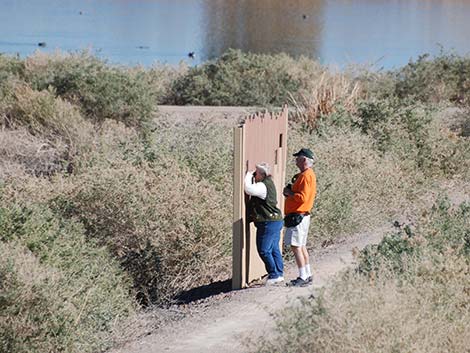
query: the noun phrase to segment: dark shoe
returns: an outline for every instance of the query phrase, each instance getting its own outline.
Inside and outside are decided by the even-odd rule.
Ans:
[[[309,284],[308,280],[303,280],[303,279],[299,277],[294,280],[292,280],[288,283],[286,284],[287,286],[298,287],[304,287],[308,285]]]
[[[313,282],[313,277],[311,276],[309,276],[306,281],[310,284],[311,283]]]

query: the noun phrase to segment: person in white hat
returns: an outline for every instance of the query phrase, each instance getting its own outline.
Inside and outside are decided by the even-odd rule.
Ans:
[[[287,285],[292,286],[306,286],[312,283],[312,276],[308,251],[306,245],[310,222],[310,213],[313,207],[316,194],[316,176],[313,170],[314,156],[312,151],[306,148],[303,148],[294,154],[296,158],[295,162],[300,172],[293,177],[292,184],[288,184],[283,191],[283,195],[286,196],[284,210],[285,214],[284,223],[286,227],[284,241],[286,245],[291,247],[294,255],[299,274],[297,278],[289,282]]]

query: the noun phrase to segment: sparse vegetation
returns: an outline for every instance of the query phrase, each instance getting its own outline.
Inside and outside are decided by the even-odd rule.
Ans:
[[[448,202],[442,200],[435,205],[430,213],[423,214],[417,226],[410,231],[409,225],[388,236],[378,245],[368,247],[360,253],[358,267],[342,274],[314,300],[305,300],[297,307],[291,308],[279,315],[278,337],[260,345],[258,352],[365,352],[386,351],[441,352],[445,351],[464,352],[468,349],[468,336],[470,313],[468,305],[470,297],[468,285],[470,279],[469,266],[469,236],[470,229],[469,204],[462,204],[457,208],[451,208]]]
[[[469,59],[446,54],[434,59],[424,57],[406,67],[390,73],[352,72],[334,73],[307,58],[247,54],[231,50],[217,60],[193,68],[183,67],[124,68],[111,66],[87,53],[45,56],[37,54],[23,60],[0,55],[0,250],[4,255],[0,261],[0,342],[9,352],[98,351],[107,348],[113,323],[142,305],[167,304],[179,292],[229,276],[232,199],[232,130],[224,125],[196,119],[182,124],[156,114],[156,103],[198,104],[279,105],[289,101],[300,109],[292,116],[289,134],[289,153],[308,145],[317,155],[318,194],[310,236],[313,245],[329,244],[344,235],[391,220],[399,213],[420,214],[429,191],[441,182],[469,183],[468,94],[464,77],[455,81],[466,69]],[[401,331],[413,317],[422,317],[430,332],[416,331],[422,346],[454,351],[462,346],[462,322],[469,322],[456,308],[469,295],[458,286],[469,277],[462,267],[468,259],[468,239],[458,237],[466,229],[464,205],[459,212],[440,206],[423,218],[420,227],[385,239],[380,248],[370,248],[363,252],[358,271],[350,271],[313,303],[304,303],[300,309],[308,313],[298,324],[289,314],[280,325],[285,333],[281,335],[279,351],[302,351],[310,342],[326,351],[335,351],[328,342],[346,351],[377,351],[382,341],[385,350],[413,350],[415,341]],[[385,319],[397,306],[411,308],[396,324]],[[371,332],[381,324],[401,337],[388,343],[383,332]],[[454,334],[446,347],[436,343],[435,337],[446,337],[444,329]],[[438,266],[450,250],[451,262],[444,275]],[[451,119],[441,119],[448,104],[457,104]],[[395,300],[381,311],[377,303],[384,303],[391,294]],[[433,321],[444,311],[456,320],[450,320]],[[369,336],[383,338],[376,343],[362,339]],[[376,308],[372,322],[367,306]],[[422,299],[427,305],[410,310]],[[288,176],[296,172],[291,162]],[[353,317],[353,331],[347,331]]]

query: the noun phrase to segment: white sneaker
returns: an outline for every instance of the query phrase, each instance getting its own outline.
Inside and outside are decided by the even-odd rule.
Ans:
[[[273,285],[284,281],[284,277],[282,276],[279,277],[271,279],[269,279],[266,281],[266,285]]]

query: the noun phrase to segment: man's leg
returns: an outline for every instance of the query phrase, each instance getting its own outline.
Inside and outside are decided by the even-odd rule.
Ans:
[[[280,222],[270,222],[274,224],[273,225],[274,229],[273,228],[274,234],[272,248],[272,254],[276,269],[277,274],[279,277],[283,277],[284,273],[283,272],[284,268],[282,255],[280,251],[279,245],[280,237],[280,233],[283,226],[283,221],[278,221]]]
[[[311,280],[312,278],[312,274],[310,265],[309,260],[309,256],[308,251],[306,246],[302,246],[301,248],[303,256],[303,257],[305,261],[304,267],[305,267],[308,279]]]
[[[268,279],[275,278],[277,277],[275,263],[272,254],[272,239],[273,235],[266,223],[270,222],[265,222],[257,225],[257,233],[256,242],[258,253],[265,265],[266,270],[268,273]]]
[[[307,280],[308,276],[305,266],[307,262],[306,263],[306,259],[304,255],[304,249],[303,251],[304,246],[295,246],[291,246],[292,251],[293,251],[297,266],[299,270],[299,277],[303,279],[303,280]]]

